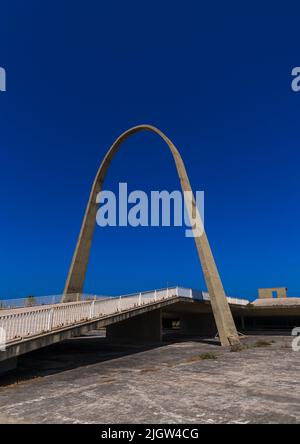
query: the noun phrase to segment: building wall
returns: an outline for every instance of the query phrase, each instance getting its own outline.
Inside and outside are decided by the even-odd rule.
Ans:
[[[286,298],[287,296],[287,288],[285,287],[275,287],[273,288],[259,288],[258,290],[259,298],[262,299],[269,299],[273,298],[273,294],[276,293],[276,297],[279,298]]]

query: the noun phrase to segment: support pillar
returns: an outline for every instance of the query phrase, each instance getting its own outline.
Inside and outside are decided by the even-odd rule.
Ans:
[[[17,368],[18,357],[14,357],[0,362],[0,375],[1,375]]]
[[[241,316],[241,324],[242,330],[245,330],[245,320],[244,316]]]
[[[135,316],[125,320],[107,326],[106,331],[106,337],[110,340],[120,342],[161,342],[162,338],[162,321],[161,310],[156,310]]]
[[[187,313],[180,316],[180,329],[181,333],[188,335],[194,335],[201,336],[214,337],[218,331],[214,317],[212,313],[197,313],[193,314],[191,313]]]

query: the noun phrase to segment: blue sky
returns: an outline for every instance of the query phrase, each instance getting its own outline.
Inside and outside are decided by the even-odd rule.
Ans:
[[[242,2],[156,1],[146,2],[57,0],[35,1],[12,0],[1,2],[0,29],[0,65],[7,71],[7,91],[0,94],[0,194],[1,208],[0,253],[1,271],[0,298],[61,293],[63,289],[93,178],[105,152],[116,137],[128,127],[141,123],[150,123],[159,127],[172,139],[182,154],[193,188],[205,191],[205,215],[206,229],[226,291],[229,295],[256,298],[258,286],[288,286],[290,295],[299,296],[300,241],[299,230],[300,93],[291,91],[291,69],[300,65],[299,28],[300,5],[295,2]],[[193,239],[184,238],[184,228],[101,229],[97,227],[86,282],[85,291],[106,294],[125,293],[177,284],[197,288],[205,287]],[[128,182],[129,189],[177,190],[179,185],[171,154],[155,135],[144,133],[135,136],[126,142],[114,160],[107,176],[106,188],[115,187],[118,182]]]

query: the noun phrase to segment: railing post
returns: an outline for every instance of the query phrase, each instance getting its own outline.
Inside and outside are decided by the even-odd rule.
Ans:
[[[142,295],[140,291],[139,296],[139,301],[138,299],[139,302],[138,303],[140,307],[142,303]]]
[[[90,309],[90,313],[89,317],[91,320],[94,316],[94,309],[95,301],[94,299],[91,303]]]
[[[190,298],[193,298],[192,291],[191,287],[190,290]]]
[[[155,292],[154,299],[156,303],[157,300],[157,290],[155,290]]]
[[[54,308],[51,308],[49,312],[48,320],[48,324],[47,328],[48,326],[47,330],[50,331],[52,330],[53,320],[54,312]]]
[[[169,288],[167,288],[167,298],[169,298]]]
[[[118,303],[118,311],[121,311],[121,301],[122,299],[120,295]]]
[[[177,285],[176,290],[176,296],[179,297],[179,288]]]

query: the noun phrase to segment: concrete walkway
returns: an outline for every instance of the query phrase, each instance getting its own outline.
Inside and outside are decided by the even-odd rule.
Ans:
[[[255,346],[241,352],[233,353],[212,343],[205,343],[195,338],[172,343],[166,343],[162,346],[113,346],[101,337],[76,339],[41,350],[20,358],[20,368],[11,375],[0,379],[0,422],[63,423],[262,423],[300,423],[300,352],[293,352],[291,348],[291,337],[265,337],[247,337],[244,342],[254,344],[265,339],[271,345]],[[212,354],[200,357],[204,353]],[[202,359],[208,357],[216,359]]]

